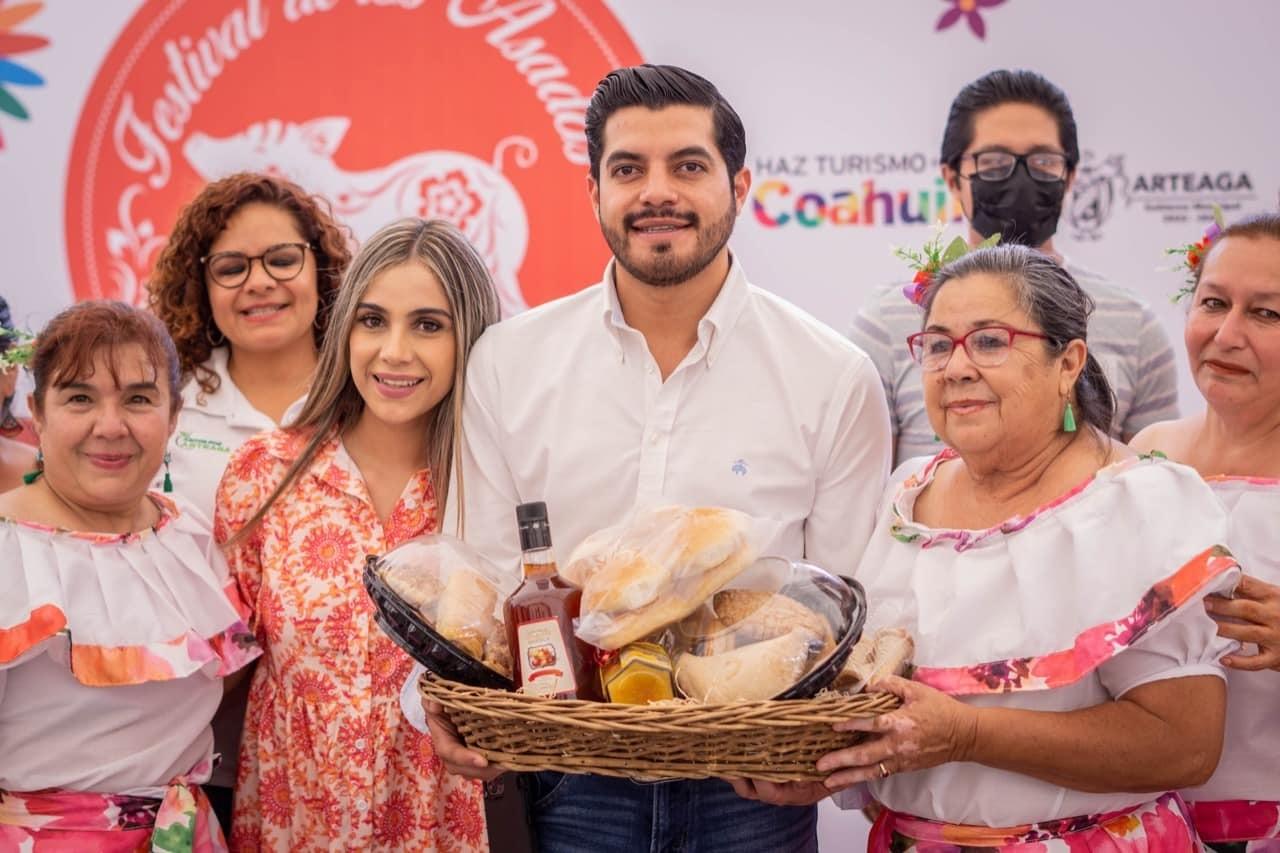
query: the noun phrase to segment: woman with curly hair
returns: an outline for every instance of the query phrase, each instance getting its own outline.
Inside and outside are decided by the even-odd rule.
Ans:
[[[351,258],[346,229],[333,220],[328,203],[280,177],[240,172],[209,184],[180,212],[148,284],[151,308],[166,326],[175,343],[184,380],[183,403],[167,458],[165,477],[180,500],[212,519],[216,488],[232,452],[254,434],[290,422],[307,394],[327,320],[343,273]],[[210,784],[210,799],[228,831],[238,750],[248,685],[228,697],[213,724],[222,761]]]

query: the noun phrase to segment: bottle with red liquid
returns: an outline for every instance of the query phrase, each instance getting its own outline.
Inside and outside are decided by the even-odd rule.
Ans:
[[[574,628],[579,614],[581,591],[559,576],[553,552],[545,502],[519,504],[516,510],[522,554],[523,581],[504,603],[504,616],[514,667],[514,681],[525,693],[560,699],[600,700],[600,688],[594,661],[594,649],[576,638]]]

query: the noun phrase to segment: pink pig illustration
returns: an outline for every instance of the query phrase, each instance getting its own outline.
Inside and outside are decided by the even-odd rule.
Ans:
[[[351,123],[346,117],[324,117],[301,123],[286,123],[275,119],[253,124],[232,136],[217,138],[194,131],[182,147],[185,158],[204,180],[214,180],[242,169],[280,175],[331,201],[336,215],[353,229],[357,239],[364,239],[381,226],[405,215],[447,219],[461,230],[483,258],[493,278],[504,318],[527,308],[517,276],[528,245],[528,224],[523,202],[511,182],[502,173],[503,159],[510,148],[516,166],[529,169],[537,160],[537,146],[526,137],[509,136],[496,143],[491,164],[464,153],[452,151],[425,151],[411,154],[379,169],[358,172],[342,170],[333,159]]]

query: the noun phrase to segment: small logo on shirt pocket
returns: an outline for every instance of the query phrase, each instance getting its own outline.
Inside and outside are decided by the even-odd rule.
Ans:
[[[734,461],[731,466],[731,470],[734,475],[741,477],[745,477],[749,472],[749,467],[747,462],[745,459],[739,458]]]

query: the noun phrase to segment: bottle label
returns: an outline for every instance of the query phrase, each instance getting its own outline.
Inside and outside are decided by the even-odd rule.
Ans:
[[[520,624],[517,629],[522,681],[521,686],[526,694],[548,696],[566,693],[576,693],[577,687],[570,655],[558,621],[554,618]]]

